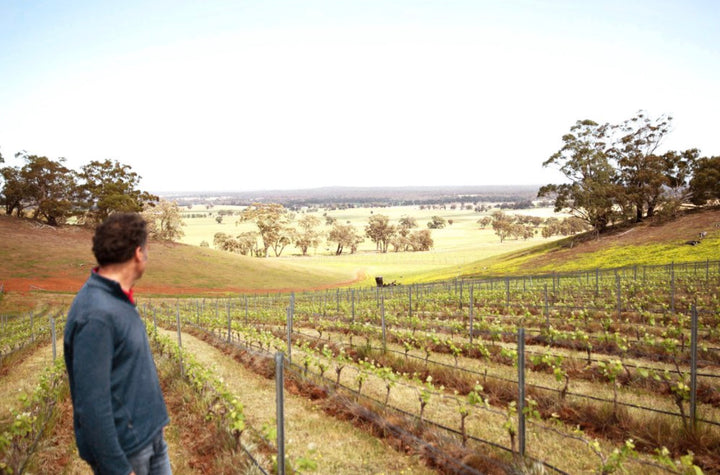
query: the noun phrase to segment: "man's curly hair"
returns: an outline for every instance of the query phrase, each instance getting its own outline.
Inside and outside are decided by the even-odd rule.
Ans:
[[[131,259],[138,247],[146,246],[148,234],[146,221],[137,213],[114,213],[95,229],[92,250],[99,265],[104,266],[110,264],[122,263]]]

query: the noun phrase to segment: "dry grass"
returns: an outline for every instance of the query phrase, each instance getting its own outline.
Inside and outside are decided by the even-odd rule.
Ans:
[[[242,452],[230,450],[232,443],[227,432],[217,426],[214,421],[206,418],[207,413],[204,402],[200,401],[194,389],[179,376],[177,362],[162,358],[156,358],[163,391],[172,423],[165,428],[165,436],[168,446],[173,473],[177,475],[189,475],[199,473],[227,474],[236,473],[253,473],[251,462]]]
[[[42,441],[31,461],[30,472],[43,473],[56,473],[66,475],[89,475],[93,473],[89,466],[79,457],[75,443],[73,427],[73,415],[69,392],[66,397],[60,401],[56,409],[57,413],[53,421],[52,429]]]
[[[20,408],[19,396],[24,393],[31,393],[35,388],[44,369],[52,364],[52,345],[48,343],[35,347],[30,347],[24,350],[21,358],[17,361],[4,361],[3,374],[0,378],[0,419],[9,414],[11,409],[16,409]],[[62,337],[57,340],[57,357],[62,359]]]
[[[350,284],[357,276],[356,270],[300,267],[280,259],[258,259],[186,245],[150,242],[150,263],[146,273],[137,285],[138,295],[157,294],[221,294],[231,292],[253,292],[261,290],[298,290]],[[96,265],[91,250],[92,230],[72,227],[53,228],[28,221],[0,215],[0,274],[4,292],[9,293],[36,291],[55,292],[77,292],[87,278],[91,269]],[[8,311],[12,297],[0,294],[0,312]]]

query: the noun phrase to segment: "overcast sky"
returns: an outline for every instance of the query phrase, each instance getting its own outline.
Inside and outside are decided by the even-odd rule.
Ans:
[[[652,116],[668,113],[675,119],[664,149],[699,148],[704,155],[720,155],[720,2],[708,1],[394,0],[194,0],[52,1],[0,0],[0,151],[10,165],[22,164],[12,156],[21,150],[51,158],[66,157],[68,166],[75,169],[92,160],[114,159],[129,165],[143,177],[140,188],[151,191],[242,190],[356,186],[543,184],[560,181],[558,171],[543,169],[542,162],[561,147],[561,137],[579,119],[621,123],[642,108]]]

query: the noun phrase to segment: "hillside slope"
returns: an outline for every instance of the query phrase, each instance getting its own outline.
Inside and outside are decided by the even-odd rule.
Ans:
[[[670,222],[659,224],[649,221],[626,226],[603,233],[598,239],[590,236],[576,236],[515,253],[511,253],[477,262],[463,268],[460,273],[466,277],[505,274],[537,274],[599,268],[611,268],[635,265],[651,265],[720,259],[720,208],[690,212]],[[697,245],[689,245],[690,241],[696,241]],[[707,234],[700,239],[700,233]]]
[[[348,271],[308,270],[277,259],[257,259],[204,248],[172,243],[151,242],[149,246],[150,263],[146,273],[137,285],[138,292],[149,294],[195,294],[317,289],[352,283],[358,276]],[[40,290],[59,292],[77,292],[96,263],[91,251],[92,231],[71,226],[56,228],[0,215],[0,283],[6,292]]]
[[[660,225],[642,223],[607,232],[598,239],[577,236],[471,263],[459,268],[454,266],[445,276],[441,270],[423,276],[423,281],[447,278],[515,274],[537,274],[585,269],[619,267],[637,264],[659,264],[720,259],[720,208],[689,213],[671,222]],[[217,295],[273,291],[308,290],[350,285],[365,278],[359,271],[350,267],[314,266],[305,260],[301,265],[285,259],[258,259],[188,245],[151,242],[150,247],[150,264],[146,273],[137,286],[138,293],[148,295],[172,295],[176,294]],[[71,294],[78,290],[95,264],[91,251],[91,230],[72,227],[55,228],[0,215],[0,284],[6,292],[41,290]],[[685,243],[698,239],[700,244],[692,246]],[[700,232],[708,233],[703,239],[699,239]]]

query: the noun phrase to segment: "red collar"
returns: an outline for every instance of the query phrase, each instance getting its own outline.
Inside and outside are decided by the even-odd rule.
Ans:
[[[135,303],[134,296],[134,292],[132,288],[128,291],[125,291],[123,288],[123,293],[126,295],[130,302],[134,305]]]

